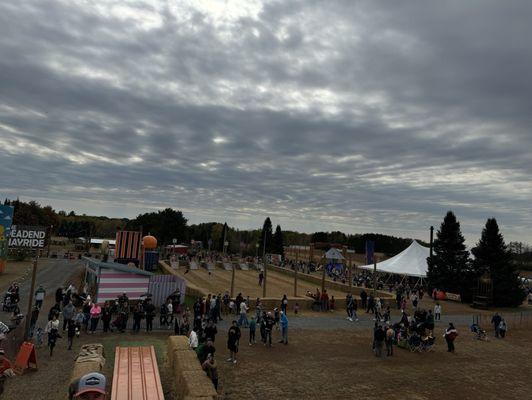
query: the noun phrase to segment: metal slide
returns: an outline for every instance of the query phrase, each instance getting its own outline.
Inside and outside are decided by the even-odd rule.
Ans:
[[[153,345],[144,347],[116,347],[111,400],[164,400],[163,392],[155,353]]]

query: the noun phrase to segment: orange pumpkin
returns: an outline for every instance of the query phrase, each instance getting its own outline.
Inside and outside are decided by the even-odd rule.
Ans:
[[[143,245],[144,249],[151,250],[156,249],[157,247],[157,240],[154,236],[148,235],[143,238]]]

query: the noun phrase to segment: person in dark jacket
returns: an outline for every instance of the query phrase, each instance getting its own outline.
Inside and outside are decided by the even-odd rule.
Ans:
[[[374,339],[375,353],[376,357],[380,358],[383,357],[383,350],[386,334],[381,325],[380,327],[380,324],[374,332]]]
[[[153,329],[153,319],[155,318],[156,310],[155,312],[155,307],[152,303],[150,298],[147,298],[145,302],[144,309],[146,320],[146,331],[150,333]]]
[[[492,318],[491,320],[491,324],[493,325],[496,339],[497,338],[499,338],[499,326],[502,319],[500,315],[497,313],[495,313]]]
[[[228,337],[227,346],[231,356],[227,360],[228,362],[237,363],[236,355],[238,351],[239,340],[241,336],[241,332],[236,320],[233,320],[230,328],[228,332]]]
[[[104,333],[109,331],[113,332],[110,325],[112,317],[112,309],[108,301],[106,301],[103,308],[102,309],[102,315],[103,331]]]
[[[452,352],[453,353],[455,352],[454,341],[458,335],[458,333],[456,329],[453,324],[454,323],[449,323],[449,326],[443,335],[447,343],[448,347],[448,352]]]

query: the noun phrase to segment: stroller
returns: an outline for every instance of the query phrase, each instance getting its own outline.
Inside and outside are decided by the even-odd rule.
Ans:
[[[479,340],[486,341],[488,340],[488,336],[485,330],[484,330],[477,324],[472,324],[470,328],[471,331],[474,335],[474,339]]]
[[[2,306],[2,310],[6,312],[13,312],[18,309],[18,301],[13,301],[14,297],[11,292],[7,291],[4,297]]]

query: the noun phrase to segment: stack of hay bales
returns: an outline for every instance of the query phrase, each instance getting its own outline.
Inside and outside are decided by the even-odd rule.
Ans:
[[[71,382],[82,377],[84,375],[93,372],[101,372],[105,364],[104,349],[102,344],[88,344],[82,346],[80,352],[77,357],[74,366],[71,377]]]
[[[202,369],[199,361],[195,352],[189,348],[188,338],[184,336],[170,336],[168,340],[168,362],[174,373],[176,386],[176,394],[178,399],[187,400],[210,400],[217,399],[217,393],[211,381]]]

